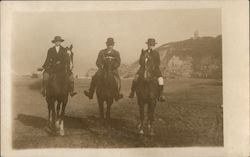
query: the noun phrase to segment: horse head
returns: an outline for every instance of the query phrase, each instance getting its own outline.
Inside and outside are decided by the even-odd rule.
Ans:
[[[113,96],[115,92],[116,84],[113,72],[114,68],[113,70],[113,63],[114,57],[110,56],[106,56],[105,58],[104,56],[104,63],[102,79],[100,79],[101,81],[99,82],[99,86],[98,88],[102,90],[101,95],[105,96],[106,97],[113,97]]]
[[[109,71],[112,71],[113,67],[113,62],[115,58],[116,57],[110,56],[105,56],[104,59],[104,68]]]
[[[145,67],[144,78],[146,81],[150,81],[154,79],[155,78],[154,75],[154,67],[153,62],[149,55],[146,55],[145,58]]]
[[[72,50],[73,49],[73,45],[72,44],[68,47],[66,47],[67,52],[69,56],[70,62],[70,68],[72,71],[73,67],[73,58],[74,54]]]

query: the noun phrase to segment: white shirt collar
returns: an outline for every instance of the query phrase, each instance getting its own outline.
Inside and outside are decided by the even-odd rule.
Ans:
[[[57,54],[58,52],[59,54],[60,46],[55,46]]]

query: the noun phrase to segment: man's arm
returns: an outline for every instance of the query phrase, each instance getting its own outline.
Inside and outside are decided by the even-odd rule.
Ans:
[[[96,61],[96,65],[99,69],[103,68],[103,64],[102,55],[102,51],[100,51],[98,55],[98,57]]]
[[[154,62],[156,67],[159,68],[160,64],[160,56],[158,52],[159,51],[155,51],[155,58]]]
[[[48,67],[50,60],[51,56],[50,55],[50,48],[47,53],[47,56],[45,61],[42,67],[44,69],[46,69]]]
[[[116,69],[120,66],[121,62],[121,60],[119,52],[116,52],[115,58],[114,67]]]
[[[142,48],[141,54],[139,60],[139,64],[140,66],[144,66],[145,63],[144,54],[145,53],[143,49]]]
[[[144,53],[145,53],[143,49],[142,48],[141,53],[139,60],[139,64],[140,66],[137,72],[135,73],[138,75],[142,74],[143,72],[143,68],[145,64],[145,60]]]

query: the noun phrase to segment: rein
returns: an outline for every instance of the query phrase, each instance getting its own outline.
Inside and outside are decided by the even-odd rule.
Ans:
[[[155,77],[151,74],[153,73],[153,69],[152,66],[154,66],[149,63],[151,63],[149,57],[149,55],[146,55],[145,60],[145,68],[144,75],[143,76],[146,81],[149,81],[154,79]]]

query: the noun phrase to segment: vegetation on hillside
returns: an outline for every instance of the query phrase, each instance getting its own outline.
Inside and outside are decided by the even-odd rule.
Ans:
[[[220,35],[216,37],[205,37],[191,38],[186,40],[174,42],[167,43],[160,46],[155,49],[160,53],[161,63],[160,67],[164,77],[171,78],[215,78],[219,79],[222,78],[222,36]],[[137,61],[129,65],[122,64],[119,70],[121,77],[128,78],[133,77],[139,67],[138,61]],[[94,72],[93,68],[87,72],[86,76],[91,76]]]

